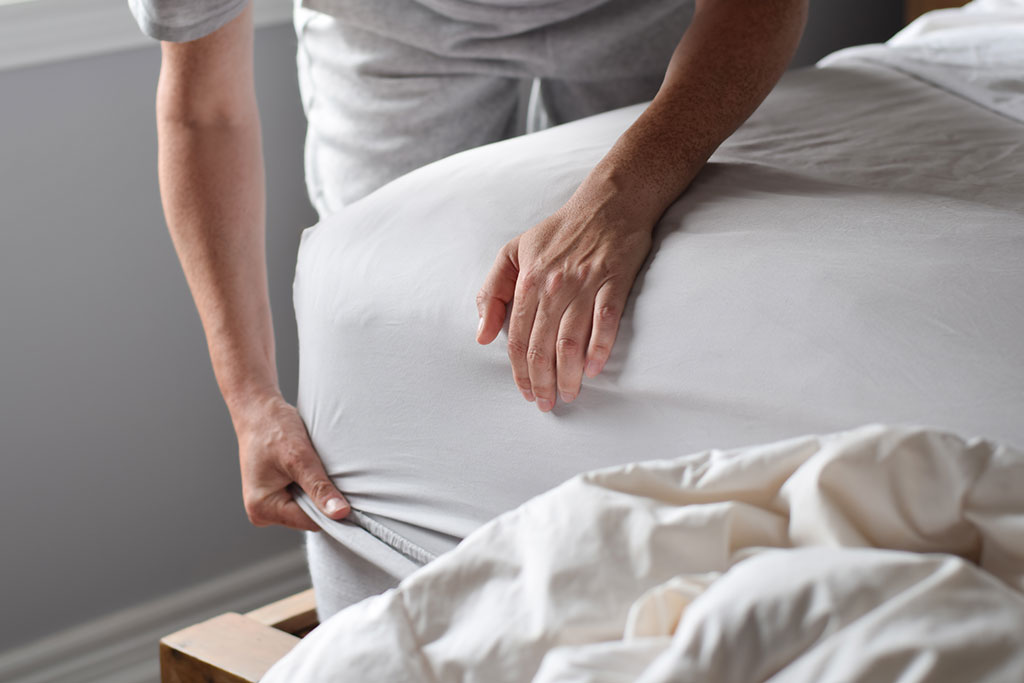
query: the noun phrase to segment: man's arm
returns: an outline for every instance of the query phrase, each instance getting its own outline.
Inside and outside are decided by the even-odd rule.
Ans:
[[[717,147],[753,113],[783,74],[799,42],[806,18],[807,0],[698,0],[693,22],[675,50],[662,85],[652,103],[595,168],[596,175],[619,180],[623,192],[631,198],[634,219],[654,224],[668,206],[683,192]]]
[[[331,518],[347,515],[348,505],[327,477],[298,414],[281,396],[278,385],[265,260],[264,174],[259,121],[253,78],[251,5],[236,19],[206,37],[187,43],[162,42],[162,61],[157,96],[160,186],[163,205],[171,236],[200,315],[217,381],[228,407],[238,439],[244,503],[250,520],[256,525],[281,524],[300,529],[319,529],[293,500],[286,487],[295,480]]]
[[[556,392],[567,402],[576,399],[584,373],[596,377],[609,358],[629,291],[650,248],[652,228],[669,205],[684,191],[717,147],[748,118],[780,78],[796,48],[805,23],[807,0],[698,0],[694,18],[675,51],[660,90],[648,108],[621,137],[560,210],[502,248],[477,298],[480,321],[476,339],[483,344],[492,342],[502,327],[507,306],[511,304],[508,350],[515,382],[526,400],[535,400],[543,412],[554,407]]]

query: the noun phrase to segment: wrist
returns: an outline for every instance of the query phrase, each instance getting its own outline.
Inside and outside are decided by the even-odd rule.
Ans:
[[[276,383],[257,383],[253,382],[226,389],[222,388],[222,394],[226,403],[236,432],[248,431],[258,424],[264,421],[268,413],[272,412],[275,406],[285,401]]]
[[[609,192],[622,200],[612,200],[628,205],[634,216],[648,220],[652,227],[670,205],[677,200],[703,166],[714,147],[704,139],[701,131],[693,129],[677,119],[663,102],[655,101],[619,138],[615,144],[596,166],[586,182],[594,182],[601,192]]]
[[[245,344],[235,340],[242,335],[207,334],[213,368],[219,389],[237,430],[262,418],[258,416],[276,401],[283,400],[279,388],[276,368],[272,332],[267,334],[245,337]],[[269,320],[266,324],[269,329]]]
[[[570,200],[570,204],[586,209],[586,213],[600,216],[602,224],[615,227],[626,232],[651,232],[667,206],[645,189],[634,174],[625,166],[605,157],[587,176]]]

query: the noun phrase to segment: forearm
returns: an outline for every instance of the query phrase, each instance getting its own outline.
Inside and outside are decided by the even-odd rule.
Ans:
[[[251,2],[239,16],[205,37],[182,43],[164,42],[157,100],[160,189],[169,230],[203,324],[215,375],[231,414],[238,440],[243,499],[250,522],[259,526],[275,524],[311,531],[320,529],[295,502],[289,487],[297,483],[331,519],[339,519],[349,512],[347,503],[326,473],[297,410],[281,397],[277,377],[265,255],[265,185],[259,118],[253,78],[253,37]]]
[[[277,379],[265,260],[264,176],[259,125],[254,102],[251,116],[198,120],[165,103],[158,107],[159,167],[161,194],[169,230],[202,321],[217,382],[236,424],[253,402],[277,393]]]
[[[806,19],[806,0],[705,0],[699,2],[693,21],[674,52],[662,86],[649,107],[620,138],[587,180],[604,192],[623,199],[629,219],[650,229],[669,205],[680,196],[719,145],[749,117],[781,77],[797,45]]]

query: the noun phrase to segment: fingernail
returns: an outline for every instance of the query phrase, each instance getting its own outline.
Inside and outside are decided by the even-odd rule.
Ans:
[[[553,407],[553,402],[547,399],[541,398],[537,398],[537,405],[542,412],[546,412],[550,411]]]
[[[328,501],[325,506],[325,510],[328,515],[333,515],[339,512],[345,508],[345,504],[340,500],[342,499],[334,498]]]
[[[523,396],[528,402],[533,402],[535,399],[535,397],[531,390],[525,390],[521,392]]]
[[[597,375],[599,371],[599,367],[597,361],[588,361],[586,364],[585,371],[588,377],[593,377]]]
[[[568,403],[572,402],[576,398],[577,394],[567,393],[562,393],[561,395],[563,402]]]
[[[477,334],[478,338],[481,333],[484,325],[484,318],[480,317],[478,325]]]

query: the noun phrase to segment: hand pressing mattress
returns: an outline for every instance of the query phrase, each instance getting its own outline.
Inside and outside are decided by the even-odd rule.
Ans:
[[[453,156],[404,176],[304,233],[294,288],[300,347],[299,409],[326,469],[360,514],[354,519],[406,555],[396,573],[447,550],[485,521],[581,471],[640,460],[844,429],[871,422],[927,424],[1024,444],[1024,123],[873,55],[832,60],[826,67],[790,72],[745,126],[729,139],[656,227],[653,250],[634,287],[611,360],[602,376],[585,380],[580,398],[545,415],[523,400],[512,382],[503,334],[488,348],[474,343],[477,315],[474,298],[499,247],[558,208],[643,107],[628,108]],[[331,522],[300,495],[300,503],[332,535],[347,543],[352,522]]]

